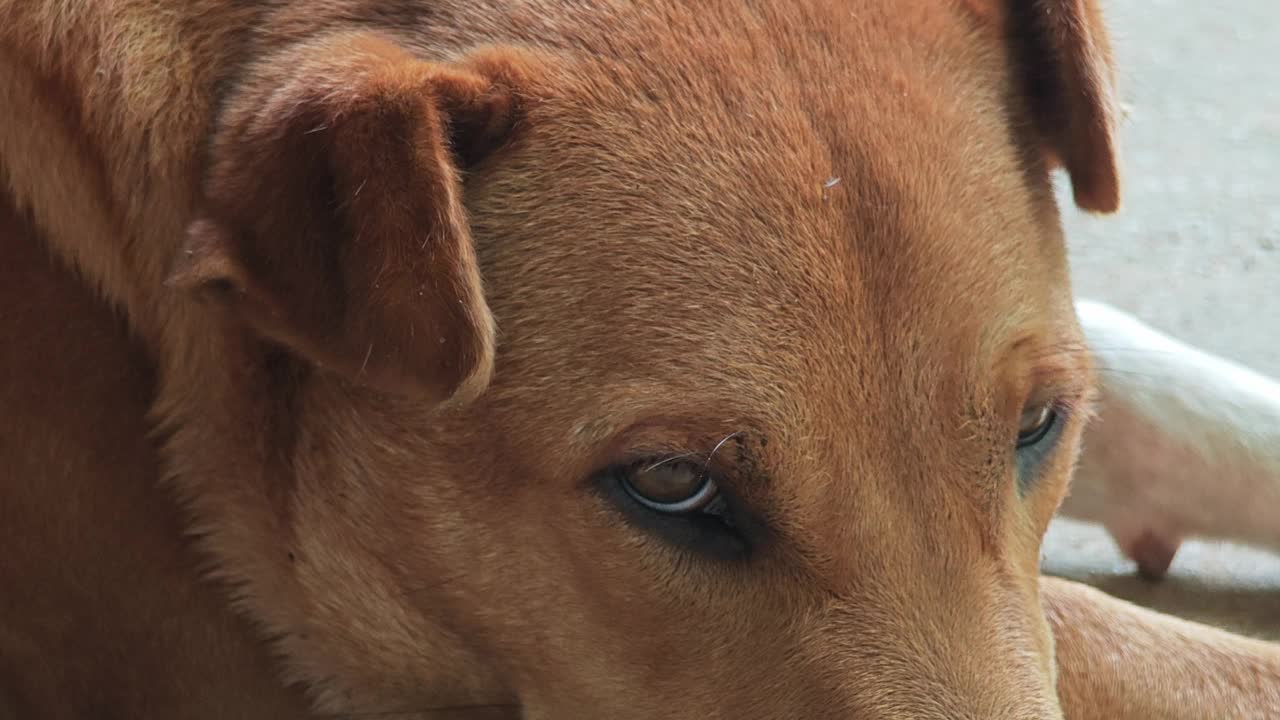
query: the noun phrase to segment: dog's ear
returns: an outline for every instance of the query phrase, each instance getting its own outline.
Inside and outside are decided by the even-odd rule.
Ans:
[[[1070,177],[1076,204],[1084,210],[1106,213],[1117,210],[1121,201],[1116,132],[1118,114],[1111,45],[1097,0],[1011,0],[1005,29],[1035,127],[1051,167],[1064,167]]]
[[[382,39],[361,35],[338,37],[295,50],[251,72],[226,102],[213,141],[200,214],[191,224],[170,272],[169,285],[202,295],[230,309],[248,328],[308,361],[384,391],[419,394],[438,401],[473,396],[487,386],[493,363],[494,332],[461,199],[460,172],[490,155],[508,140],[520,109],[516,84],[521,71],[517,58],[496,49],[457,64],[425,63]]]

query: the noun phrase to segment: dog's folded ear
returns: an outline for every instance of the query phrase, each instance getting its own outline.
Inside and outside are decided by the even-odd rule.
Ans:
[[[1118,113],[1111,45],[1097,0],[1009,0],[1007,35],[1035,126],[1052,167],[1064,167],[1070,177],[1076,204],[1084,210],[1107,213],[1117,210],[1120,202],[1120,173],[1118,165],[1116,130]]]
[[[191,223],[167,282],[223,304],[248,328],[309,362],[384,391],[423,395],[438,401],[473,396],[487,386],[493,363],[494,332],[461,199],[461,171],[489,156],[508,141],[521,107],[516,86],[522,69],[516,56],[493,49],[451,65],[418,60],[390,42],[366,35],[336,37],[293,50],[250,72],[226,101],[214,136],[199,216]]]

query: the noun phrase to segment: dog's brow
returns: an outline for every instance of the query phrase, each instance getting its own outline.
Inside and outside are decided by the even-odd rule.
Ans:
[[[1029,370],[1029,379],[1031,386],[1039,389],[1041,394],[1051,394],[1066,398],[1084,395],[1089,384],[1091,363],[1091,356],[1088,347],[1082,343],[1072,341],[1049,345],[1035,351],[1031,356],[1032,364]]]

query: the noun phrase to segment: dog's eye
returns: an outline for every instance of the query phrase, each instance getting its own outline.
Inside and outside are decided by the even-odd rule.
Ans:
[[[714,480],[702,465],[684,461],[650,461],[634,464],[621,473],[620,482],[625,491],[637,502],[652,510],[667,514],[679,515],[699,512],[714,514],[719,497],[718,488]]]
[[[1033,485],[1046,458],[1051,455],[1056,445],[1056,440],[1063,425],[1061,413],[1056,402],[1030,404],[1024,409],[1019,425],[1015,453],[1019,493],[1024,493]]]
[[[704,462],[659,457],[623,465],[615,465],[597,474],[599,486],[632,525],[655,534],[672,545],[721,560],[743,558],[749,549],[748,535],[761,532],[761,527],[723,492],[717,475]],[[747,518],[746,528],[738,521]]]
[[[1048,403],[1026,407],[1020,421],[1016,447],[1020,450],[1037,445],[1045,439],[1054,428],[1058,420],[1057,413],[1052,404]]]

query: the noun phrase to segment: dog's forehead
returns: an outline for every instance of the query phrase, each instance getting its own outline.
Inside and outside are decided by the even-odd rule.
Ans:
[[[953,351],[965,366],[991,333],[1016,323],[989,321],[1021,310],[1066,283],[1051,197],[1031,168],[1035,161],[1010,125],[1007,89],[995,45],[979,42],[960,11],[939,29],[867,8],[872,20],[796,14],[788,31],[740,26],[707,34],[698,44],[666,42],[635,57],[606,57],[566,69],[550,99],[536,108],[506,167],[474,191],[475,222],[509,366],[535,366],[542,377],[569,376],[590,387],[618,387],[618,397],[639,397],[687,380],[693,393],[739,394],[734,402],[759,406],[799,393],[843,393],[868,363],[904,365]]]

